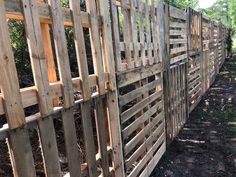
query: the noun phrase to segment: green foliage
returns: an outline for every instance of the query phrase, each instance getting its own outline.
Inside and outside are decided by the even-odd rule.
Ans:
[[[211,17],[211,18],[221,22],[225,25],[229,27],[230,27],[231,20],[229,14],[229,7],[228,0],[218,0],[213,4],[214,5],[210,7],[205,9],[201,9],[201,10],[203,14],[208,16]]]
[[[211,7],[204,9],[200,9],[204,15],[206,15],[216,20],[221,22],[228,27],[234,29],[236,29],[236,0],[217,0]]]
[[[232,28],[236,29],[236,0],[228,0],[229,12],[228,10],[229,16],[230,14]]]
[[[31,86],[33,85],[33,78],[30,61],[29,53],[27,45],[25,33],[24,29],[24,25],[22,21],[10,20],[8,20],[9,30],[11,42],[15,60],[16,65],[19,79],[21,88],[22,87]]]
[[[204,9],[200,9],[204,15],[221,22],[222,23],[229,28],[231,29],[227,38],[227,49],[230,53],[232,49],[232,39],[235,34],[236,30],[236,0],[217,0],[211,7]]]
[[[199,0],[164,0],[165,3],[169,4],[178,8],[182,8],[181,9],[188,7],[195,8],[198,4]]]

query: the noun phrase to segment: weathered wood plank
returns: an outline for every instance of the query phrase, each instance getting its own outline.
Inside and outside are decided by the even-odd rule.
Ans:
[[[42,41],[43,41],[44,53],[46,60],[47,64],[47,68],[48,76],[49,83],[56,82],[57,82],[56,67],[53,54],[52,45],[51,46],[50,30],[49,25],[44,23],[39,24],[41,25]],[[58,106],[59,104],[59,98],[54,98],[53,101],[53,106]]]
[[[146,93],[150,90],[154,89],[158,85],[162,82],[159,80],[155,80],[157,81],[154,81],[136,89],[135,90],[128,93],[119,97],[119,102],[120,106],[122,106],[137,98]]]
[[[100,33],[98,19],[98,11],[96,7],[96,3],[95,0],[88,0],[90,1],[86,1],[86,5],[87,9],[90,14],[91,27],[90,30],[90,41],[92,50],[93,62],[95,74],[98,76],[98,89],[100,94],[104,94],[105,92],[104,73],[104,69],[103,62],[104,64],[104,59],[102,55],[102,51],[100,37],[101,34]]]
[[[151,44],[151,38],[150,23],[149,5],[149,0],[145,0],[145,20],[146,24],[145,22],[146,26],[145,26],[146,28],[145,29],[147,46],[147,50],[148,64],[151,65],[154,63],[152,55]]]
[[[86,151],[86,159],[88,164],[88,168],[89,176],[92,177],[96,177],[98,176],[96,159],[95,146],[93,134],[92,122],[91,109],[91,100],[86,102],[81,103],[81,110],[83,127],[83,131],[85,143]]]
[[[36,173],[34,165],[33,155],[31,145],[29,139],[29,135],[27,130],[19,128],[17,128],[9,133],[7,142],[10,156],[11,158],[12,167],[14,176],[21,177],[36,177]]]
[[[116,71],[114,59],[114,53],[115,49],[113,48],[112,31],[111,22],[110,17],[111,19],[111,14],[109,10],[106,10],[112,5],[109,5],[109,1],[107,0],[102,0],[104,1],[99,1],[99,3],[100,13],[103,18],[102,29],[102,36],[103,50],[105,61],[104,63],[105,67],[105,72],[108,72],[109,74],[109,83],[105,82],[106,84],[107,89],[114,90],[116,90],[117,89],[116,84],[116,80],[115,75]],[[103,80],[105,77],[104,75],[104,77]]]
[[[163,145],[161,141],[156,141],[152,148],[150,149],[144,157],[137,165],[134,169],[128,176],[129,177],[134,177],[138,175],[138,174],[146,164],[153,156],[154,151],[156,151],[158,147],[162,144],[161,149],[160,147],[160,151],[165,151],[166,146],[164,142]],[[160,155],[161,157],[161,154]]]
[[[5,0],[6,14],[7,18],[14,19],[23,20],[23,14],[22,9],[20,3],[21,3],[20,0],[7,0],[6,2]],[[39,13],[40,21],[42,23],[51,24],[52,22],[51,14],[51,9],[49,5],[45,3],[37,3],[36,5],[38,9]],[[65,25],[72,26],[72,20],[70,10],[67,8],[63,8],[62,10],[64,22],[63,22]],[[85,12],[82,12],[82,23],[83,27],[89,28],[90,26],[89,13]]]
[[[128,69],[131,69],[132,67],[132,62],[131,64],[132,58],[130,47],[131,38],[130,35],[131,37],[130,17],[129,13],[126,7],[127,1],[128,0],[121,0],[122,11],[121,9],[123,16],[123,34],[125,46],[125,57],[127,61]]]
[[[144,24],[143,13],[144,9],[142,0],[138,0],[138,11],[140,24],[139,25],[139,39],[141,46],[141,55],[142,65],[145,66],[147,64],[145,50],[145,45],[146,47],[145,43],[144,28]]]
[[[138,112],[143,108],[147,106],[154,101],[159,98],[160,98],[161,94],[161,92],[157,92],[155,93],[154,93],[148,97],[139,102],[134,106],[122,113],[121,114],[121,122],[123,123],[129,120],[132,116]]]
[[[10,39],[8,31],[8,27],[6,22],[5,13],[4,1],[2,0],[0,2],[0,23],[1,21],[0,30],[0,44],[1,48],[0,53],[0,73],[1,71],[0,78],[1,83],[0,81],[1,92],[3,97],[4,103],[4,108],[6,112],[7,121],[10,128],[12,129],[23,126],[23,125],[25,121],[25,117],[21,98],[19,92],[20,91],[16,68],[14,61],[14,57],[11,46]]]
[[[23,103],[22,103],[24,108],[38,104],[37,94],[37,90],[36,87],[32,86],[34,87],[23,88],[25,89],[20,89],[21,97]],[[59,82],[55,82],[57,83],[51,83],[50,86],[50,95],[52,95],[52,98],[57,98],[61,96],[62,96],[62,91],[61,86],[63,85]],[[73,89],[75,91],[82,91],[81,86],[81,82],[80,78],[74,78],[72,79]],[[98,86],[97,85],[97,76],[95,75],[89,75],[89,83],[90,87]],[[3,106],[3,95],[0,94],[0,115],[6,114],[5,113]],[[108,73],[105,73],[105,81],[109,81],[108,77]]]
[[[66,110],[70,108],[74,105],[74,95],[70,68],[68,52],[64,26],[62,19],[63,19],[60,3],[61,2],[57,1],[49,0],[49,5],[51,6],[52,12],[53,26],[52,24],[54,40],[56,50],[57,60],[60,78],[62,84],[63,106]],[[79,154],[77,147],[77,141],[75,125],[74,120],[73,110],[71,109],[62,112],[63,127],[64,131],[66,151],[68,160],[70,175],[73,176],[80,176],[80,169],[77,167],[80,165]]]
[[[34,78],[35,83],[38,91],[37,93],[39,105],[39,109],[42,116],[46,116],[52,113],[53,109],[52,100],[49,95],[49,84],[47,68],[47,64],[45,59],[44,50],[42,39],[42,35],[41,31],[39,18],[38,13],[36,8],[36,3],[34,0],[30,1],[26,0],[21,0],[23,10],[25,26],[31,61]],[[45,173],[49,176],[61,175],[57,146],[55,132],[52,119],[47,119],[47,121],[39,121],[39,135],[41,140],[42,146],[42,152],[44,157],[45,169]],[[52,144],[48,147],[48,143]]]
[[[111,8],[112,23],[112,27],[113,41],[114,41],[113,44],[115,58],[116,64],[116,70],[118,71],[122,71],[122,64],[120,52],[120,41],[119,22],[116,4],[115,5],[116,0],[111,0],[110,4]]]
[[[186,20],[187,19],[186,14],[184,10],[181,10],[175,7],[171,6],[169,7],[170,11],[170,16],[178,19]]]
[[[95,116],[97,131],[98,139],[99,153],[101,157],[101,161],[102,173],[103,177],[108,177],[109,175],[109,164],[107,150],[107,146],[108,142],[106,138],[106,131],[105,118],[104,114],[105,110],[103,109],[106,109],[103,104],[103,99],[101,98],[95,98]]]
[[[153,106],[148,109],[145,113],[135,119],[136,120],[131,123],[131,124],[124,128],[124,130],[122,130],[122,134],[124,139],[126,138],[136,130],[139,126],[150,118],[150,116],[152,116],[155,112],[156,114],[157,109],[163,108],[162,107],[163,102],[161,102],[163,101],[159,102]]]
[[[106,96],[106,105],[108,109],[108,116],[110,131],[110,135],[111,145],[113,152],[113,167],[115,170],[115,175],[118,175],[125,176],[124,163],[123,151],[121,133],[121,124],[120,120],[118,102],[117,91],[115,91],[108,93]]]
[[[79,74],[82,82],[81,81],[82,88],[83,100],[86,101],[91,97],[91,91],[89,85],[89,75],[88,68],[86,51],[82,23],[80,4],[79,1],[74,0],[70,0],[69,2],[71,11],[74,30],[74,36],[75,46],[77,57],[77,62],[79,70]]]
[[[117,79],[118,83],[118,87],[120,88],[130,84],[138,81],[161,72],[162,67],[161,64],[154,64],[156,65],[145,67],[135,68],[135,69],[125,72],[119,73]]]
[[[130,11],[131,23],[131,31],[133,46],[134,51],[133,54],[136,68],[137,66],[138,68],[141,64],[139,56],[138,45],[138,35],[137,37],[138,33],[137,28],[136,11],[136,1],[130,0],[130,9],[131,13]]]

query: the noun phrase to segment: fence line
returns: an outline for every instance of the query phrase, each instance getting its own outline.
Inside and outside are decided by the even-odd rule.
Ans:
[[[91,176],[127,176],[131,177],[142,176],[149,176],[156,165],[166,150],[166,146],[178,133],[185,123],[191,111],[197,106],[203,95],[214,81],[226,57],[226,46],[227,28],[219,22],[213,21],[190,8],[182,10],[161,3],[157,0],[148,1],[134,0],[99,0],[87,0],[85,5],[81,6],[80,1],[70,0],[66,7],[62,7],[60,0],[13,0],[9,1],[1,0],[0,5],[0,112],[1,118],[5,124],[0,130],[0,140],[6,140],[14,176],[21,177],[36,176],[38,172],[36,165],[37,161],[36,156],[40,156],[40,162],[44,167],[44,176]],[[26,35],[34,86],[23,88],[19,88],[19,80],[10,38],[8,20],[23,21],[24,26],[22,30]],[[77,68],[76,74],[72,75],[71,59],[68,50],[65,28],[71,28],[73,45],[75,56],[73,67]],[[36,152],[32,144],[32,140],[35,136],[39,143],[40,153]],[[60,160],[60,153],[65,153],[67,164],[66,168],[62,167]],[[26,116],[29,108],[39,111],[35,114]],[[57,133],[60,124],[62,133]],[[34,129],[38,133],[31,134]]]

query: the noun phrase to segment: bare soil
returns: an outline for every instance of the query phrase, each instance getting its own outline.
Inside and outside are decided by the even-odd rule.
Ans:
[[[222,68],[214,83],[205,95],[200,103],[190,115],[191,116],[181,132],[169,146],[165,154],[152,173],[152,177],[228,177],[236,177],[236,58],[232,59],[227,59]]]

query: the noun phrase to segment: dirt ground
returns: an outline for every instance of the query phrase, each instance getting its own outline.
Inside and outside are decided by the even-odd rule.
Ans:
[[[236,177],[236,58],[232,59],[227,59],[215,81],[197,108],[192,112],[188,121],[181,132],[170,145],[167,151],[154,171],[151,177]]]

